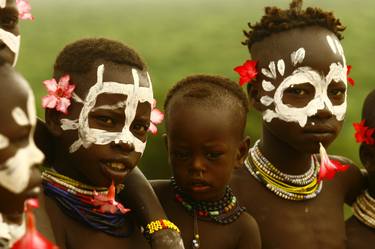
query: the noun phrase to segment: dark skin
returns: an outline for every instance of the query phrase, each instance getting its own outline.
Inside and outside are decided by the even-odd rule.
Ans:
[[[14,108],[19,107],[22,109],[25,114],[28,114],[27,107],[27,101],[30,94],[32,94],[27,82],[7,64],[0,66],[0,71],[1,85],[8,90],[0,92],[0,97],[2,101],[0,108],[1,113],[0,118],[1,125],[0,130],[0,134],[7,137],[9,141],[9,145],[5,148],[0,150],[0,170],[6,170],[7,168],[6,162],[10,159],[14,157],[19,150],[29,145],[29,137],[35,128],[30,125],[20,126],[16,122],[11,114]],[[6,220],[17,223],[20,222],[24,207],[24,201],[29,198],[35,198],[38,193],[35,188],[39,186],[41,182],[40,174],[37,168],[39,165],[33,165],[30,170],[28,169],[23,169],[29,171],[28,186],[20,193],[16,193],[5,187],[0,185],[0,212]]]
[[[226,106],[216,107],[207,106],[207,103],[188,101],[175,101],[171,100],[168,113],[166,143],[168,151],[169,159],[177,185],[181,187],[186,194],[190,195],[193,199],[211,201],[221,199],[224,195],[225,189],[234,168],[242,165],[247,151],[249,140],[243,137],[243,125],[228,121],[234,119],[232,109]],[[260,237],[257,225],[253,218],[248,213],[242,213],[238,219],[230,224],[224,225],[214,222],[198,220],[198,226],[201,248],[209,249],[252,248],[260,248]],[[175,200],[175,193],[168,180],[153,181],[154,188],[170,219],[180,228],[185,248],[191,248],[194,232],[194,222],[193,218],[182,205]]]
[[[346,221],[346,227],[348,240],[347,245],[348,249],[360,248],[362,249],[373,248],[375,241],[375,230],[359,221],[354,215]],[[363,143],[360,146],[359,153],[361,161],[363,165],[366,169],[368,173],[369,184],[368,189],[370,195],[375,199],[375,145]],[[367,97],[363,106],[362,119],[365,119],[366,121],[365,125],[371,128],[375,127],[375,118],[373,110],[373,107],[375,103],[375,93],[373,90]]]
[[[309,248],[344,248],[346,239],[343,212],[343,206],[345,202],[351,204],[364,187],[362,175],[355,166],[351,165],[349,169],[345,172],[337,174],[333,180],[325,181],[321,193],[314,199],[303,201],[292,201],[283,199],[275,195],[259,182],[244,168],[239,169],[234,173],[231,184],[241,202],[254,217],[259,224],[263,248],[269,249],[278,248]],[[263,125],[260,149],[266,158],[276,167],[283,172],[289,174],[302,174],[309,168],[311,155],[319,152],[319,141],[326,147],[335,139],[341,129],[342,123],[328,109],[324,108],[308,118],[306,126],[302,127],[296,122],[288,122],[275,118],[270,122],[263,121]],[[331,63],[342,62],[342,57],[332,51],[327,44],[326,36],[333,33],[321,27],[312,26],[304,28],[298,28],[274,34],[254,44],[251,50],[252,59],[259,62],[259,68],[267,68],[270,61],[283,58],[285,62],[285,75],[289,75],[292,69],[290,55],[294,51],[302,47],[306,49],[306,55],[301,65],[310,67],[321,75],[327,75]],[[310,87],[296,86],[295,90],[289,89],[284,92],[283,102],[293,106],[297,106],[311,98]],[[260,74],[255,83],[249,90],[250,101],[257,111],[263,112],[268,108],[273,109],[273,105],[267,107],[260,102],[260,98],[267,94],[260,85],[264,77]],[[342,88],[342,82],[334,83],[330,82],[327,94],[332,103],[340,104],[343,93]],[[350,164],[350,161],[342,157],[337,157],[343,164]],[[280,77],[272,82],[276,87],[281,83]],[[319,126],[319,131],[313,128]]]
[[[89,185],[106,187],[114,180],[117,184],[123,182],[125,177],[136,165],[141,157],[141,153],[135,151],[134,144],[112,142],[105,145],[99,145],[93,144],[87,148],[82,147],[72,154],[68,151],[70,146],[77,138],[77,131],[63,131],[60,127],[59,119],[64,118],[77,119],[82,108],[82,105],[73,101],[68,115],[59,114],[51,111],[46,111],[46,121],[49,131],[54,137],[55,142],[52,153],[54,157],[50,164],[60,173]],[[132,215],[128,215],[126,223],[120,230],[136,229],[129,238],[119,238],[111,236],[83,225],[65,215],[53,199],[45,196],[45,207],[51,222],[55,238],[59,247],[68,249],[101,248],[105,245],[106,248],[150,248],[146,241],[142,236]],[[111,81],[126,84],[133,84],[133,80],[130,66],[114,64],[106,61],[97,61],[89,72],[83,75],[71,75],[71,82],[77,82],[75,93],[84,99],[90,87],[97,81],[96,77],[97,67],[101,64],[105,65],[104,81]],[[119,131],[125,122],[124,107],[105,111],[99,109],[91,111],[88,117],[89,127],[109,131]],[[131,132],[142,141],[146,141],[151,107],[150,103],[139,103],[136,112],[136,116],[130,127]],[[95,107],[115,104],[126,99],[127,96],[119,94],[104,94],[98,95]],[[107,171],[105,163],[119,162],[126,168],[119,172]],[[148,86],[146,74],[142,73],[140,80],[140,86]]]
[[[7,0],[6,3],[6,7],[4,8],[0,8],[0,28],[4,30],[12,33],[17,36],[18,34],[19,36],[18,16],[18,12],[16,4],[16,0]],[[7,61],[8,63],[13,64],[13,62],[15,58],[15,54],[0,40],[0,57]]]

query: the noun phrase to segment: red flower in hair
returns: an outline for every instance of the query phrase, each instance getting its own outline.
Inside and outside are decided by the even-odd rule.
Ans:
[[[359,123],[353,123],[353,125],[356,131],[354,135],[357,143],[365,143],[370,145],[375,144],[375,141],[373,137],[373,133],[375,132],[375,128],[370,128],[364,125],[365,123],[365,119],[364,119]]]
[[[321,143],[320,145],[320,161],[321,159],[320,169],[318,175],[318,181],[325,180],[331,180],[335,175],[338,172],[347,170],[349,167],[348,165],[344,165],[342,164],[338,161],[329,159],[329,157],[325,149]]]
[[[347,79],[350,85],[353,86],[354,86],[355,82],[351,77],[349,77],[350,72],[352,68],[351,64],[350,66],[349,64],[347,67]]]
[[[256,67],[257,61],[251,60],[247,60],[243,65],[235,67],[234,70],[235,71],[240,75],[240,79],[239,82],[240,86],[242,86],[250,82],[254,79],[256,78],[258,71],[257,73]]]

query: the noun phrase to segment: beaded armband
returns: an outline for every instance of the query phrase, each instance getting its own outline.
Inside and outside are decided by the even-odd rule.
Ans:
[[[160,219],[160,220],[153,221],[148,224],[143,232],[144,235],[146,239],[150,241],[153,234],[159,231],[166,229],[170,229],[177,232],[178,233],[180,233],[180,231],[178,227],[175,224],[168,220],[164,219]]]
[[[362,223],[374,229],[375,229],[375,198],[371,197],[367,189],[364,193],[359,196],[353,205],[353,211],[356,218]]]

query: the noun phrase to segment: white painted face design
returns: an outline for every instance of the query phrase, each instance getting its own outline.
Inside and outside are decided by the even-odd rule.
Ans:
[[[2,164],[0,166],[0,185],[12,192],[17,193],[21,193],[28,185],[32,167],[36,164],[40,164],[43,160],[44,157],[42,153],[35,145],[33,138],[36,122],[36,118],[35,103],[33,94],[30,89],[27,104],[28,117],[22,109],[18,107],[14,108],[11,114],[16,123],[20,126],[31,125],[31,132],[30,130],[28,145],[19,149],[14,156],[10,158]],[[0,134],[0,152],[8,147],[11,143],[5,134]]]
[[[15,55],[14,60],[12,65],[15,66],[17,62],[19,52],[20,44],[20,35],[17,36],[12,33],[0,28],[0,40],[5,43],[5,44]]]
[[[74,93],[73,95],[74,100],[83,104],[83,106],[78,120],[61,119],[61,126],[63,130],[78,130],[78,139],[70,147],[70,154],[76,151],[82,146],[87,149],[91,144],[104,145],[112,142],[133,144],[136,152],[143,153],[146,143],[139,139],[130,131],[130,127],[135,117],[138,104],[138,102],[142,103],[147,102],[151,104],[153,100],[153,93],[151,81],[148,74],[149,87],[143,87],[139,86],[139,71],[133,68],[132,73],[134,84],[126,84],[114,82],[103,82],[104,65],[100,65],[97,70],[97,81],[90,89],[84,101]],[[120,107],[125,107],[125,123],[121,132],[110,132],[106,130],[97,129],[89,127],[89,113],[98,109],[116,109]],[[120,102],[114,105],[110,105],[95,107],[97,96],[103,93],[110,94],[120,94],[128,97],[124,102]]]
[[[267,109],[263,114],[263,119],[267,122],[271,122],[272,118],[277,118],[287,122],[297,122],[302,128],[306,125],[308,117],[315,115],[318,111],[327,108],[339,121],[343,120],[346,112],[347,103],[346,98],[347,93],[345,91],[345,101],[339,105],[333,105],[328,96],[327,90],[330,82],[343,82],[347,88],[347,70],[344,53],[341,45],[337,39],[327,36],[327,40],[333,52],[342,56],[344,66],[339,62],[330,64],[330,69],[327,75],[323,76],[311,67],[298,67],[289,75],[285,77],[276,90],[271,81],[278,77],[278,73],[283,77],[285,69],[285,64],[282,59],[277,61],[277,72],[276,71],[275,62],[271,61],[269,65],[269,69],[262,68],[262,74],[270,80],[263,80],[262,85],[263,89],[268,92],[275,90],[274,97],[264,96],[260,100],[263,105],[268,106],[274,104],[276,110]],[[283,103],[283,94],[286,89],[301,84],[309,83],[315,88],[315,96],[305,107],[294,107]],[[290,57],[292,65],[296,66],[303,62],[306,53],[304,48],[300,48],[296,51],[292,52]]]

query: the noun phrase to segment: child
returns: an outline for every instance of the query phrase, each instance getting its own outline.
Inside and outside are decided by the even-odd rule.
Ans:
[[[228,79],[216,76],[204,75],[195,75],[186,78],[177,83],[169,92],[164,105],[166,118],[166,142],[170,164],[172,168],[174,177],[170,181],[166,180],[154,181],[153,186],[167,214],[180,228],[185,248],[213,248],[217,249],[244,248],[260,248],[260,238],[257,224],[251,216],[244,212],[244,208],[239,205],[228,184],[233,168],[241,166],[246,155],[249,142],[248,137],[244,137],[244,132],[248,103],[245,95],[237,85]]]
[[[43,173],[43,184],[46,197],[45,207],[50,218],[57,243],[61,248],[91,248],[148,248],[148,244],[141,235],[139,227],[130,211],[114,200],[114,187],[107,188],[113,182],[117,185],[117,189],[121,192],[123,180],[137,164],[144,150],[150,121],[151,105],[153,98],[151,82],[145,65],[136,52],[121,43],[105,39],[83,39],[66,46],[56,59],[54,70],[54,80],[45,81],[50,93],[43,100],[43,104],[47,109],[45,115],[47,127],[54,140],[49,160],[53,169],[46,169]],[[173,244],[166,248],[182,248],[178,245]],[[132,186],[132,191],[143,191]]]
[[[344,201],[351,205],[364,186],[360,171],[355,166],[342,166],[351,163],[346,159],[341,157],[333,163],[329,160],[324,148],[332,143],[341,129],[346,110],[347,82],[347,68],[344,54],[340,41],[344,27],[332,14],[316,8],[308,8],[302,11],[302,0],[294,0],[288,10],[282,10],[276,7],[266,7],[266,13],[256,25],[249,25],[250,31],[246,33],[247,39],[244,44],[248,46],[253,61],[235,69],[248,78],[242,81],[249,82],[257,72],[255,80],[249,84],[248,93],[252,104],[256,110],[262,113],[263,123],[261,139],[251,149],[246,163],[247,167],[236,170],[231,185],[241,201],[259,224],[263,248],[267,249],[274,248],[286,249],[293,248],[345,248],[346,239],[343,212]],[[345,170],[330,181],[322,181],[333,176],[335,170]],[[321,158],[313,155],[321,151]],[[248,75],[241,71],[247,67]],[[323,160],[321,166],[316,160]]]
[[[0,58],[0,72],[1,86],[4,90],[0,92],[1,105],[0,106],[0,188],[0,248],[8,248],[21,236],[25,233],[25,228],[23,218],[24,201],[29,198],[35,198],[40,190],[39,185],[41,181],[39,172],[37,167],[42,161],[44,157],[40,150],[35,146],[33,138],[36,120],[36,116],[34,96],[28,84],[4,59]]]
[[[0,0],[0,57],[6,61],[14,66],[16,63],[18,55],[20,44],[20,39],[18,23],[18,19],[19,13],[17,9],[16,0]]]
[[[362,114],[362,122],[355,124],[357,142],[361,143],[359,153],[361,161],[364,166],[367,169],[370,182],[368,191],[359,196],[353,206],[354,215],[350,219],[346,221],[346,226],[348,241],[347,249],[354,249],[359,248],[363,249],[370,248],[368,249],[374,248],[375,242],[375,165],[375,142],[373,134],[375,130],[375,113],[373,109],[375,102],[375,90],[373,90],[367,97],[364,103]]]

